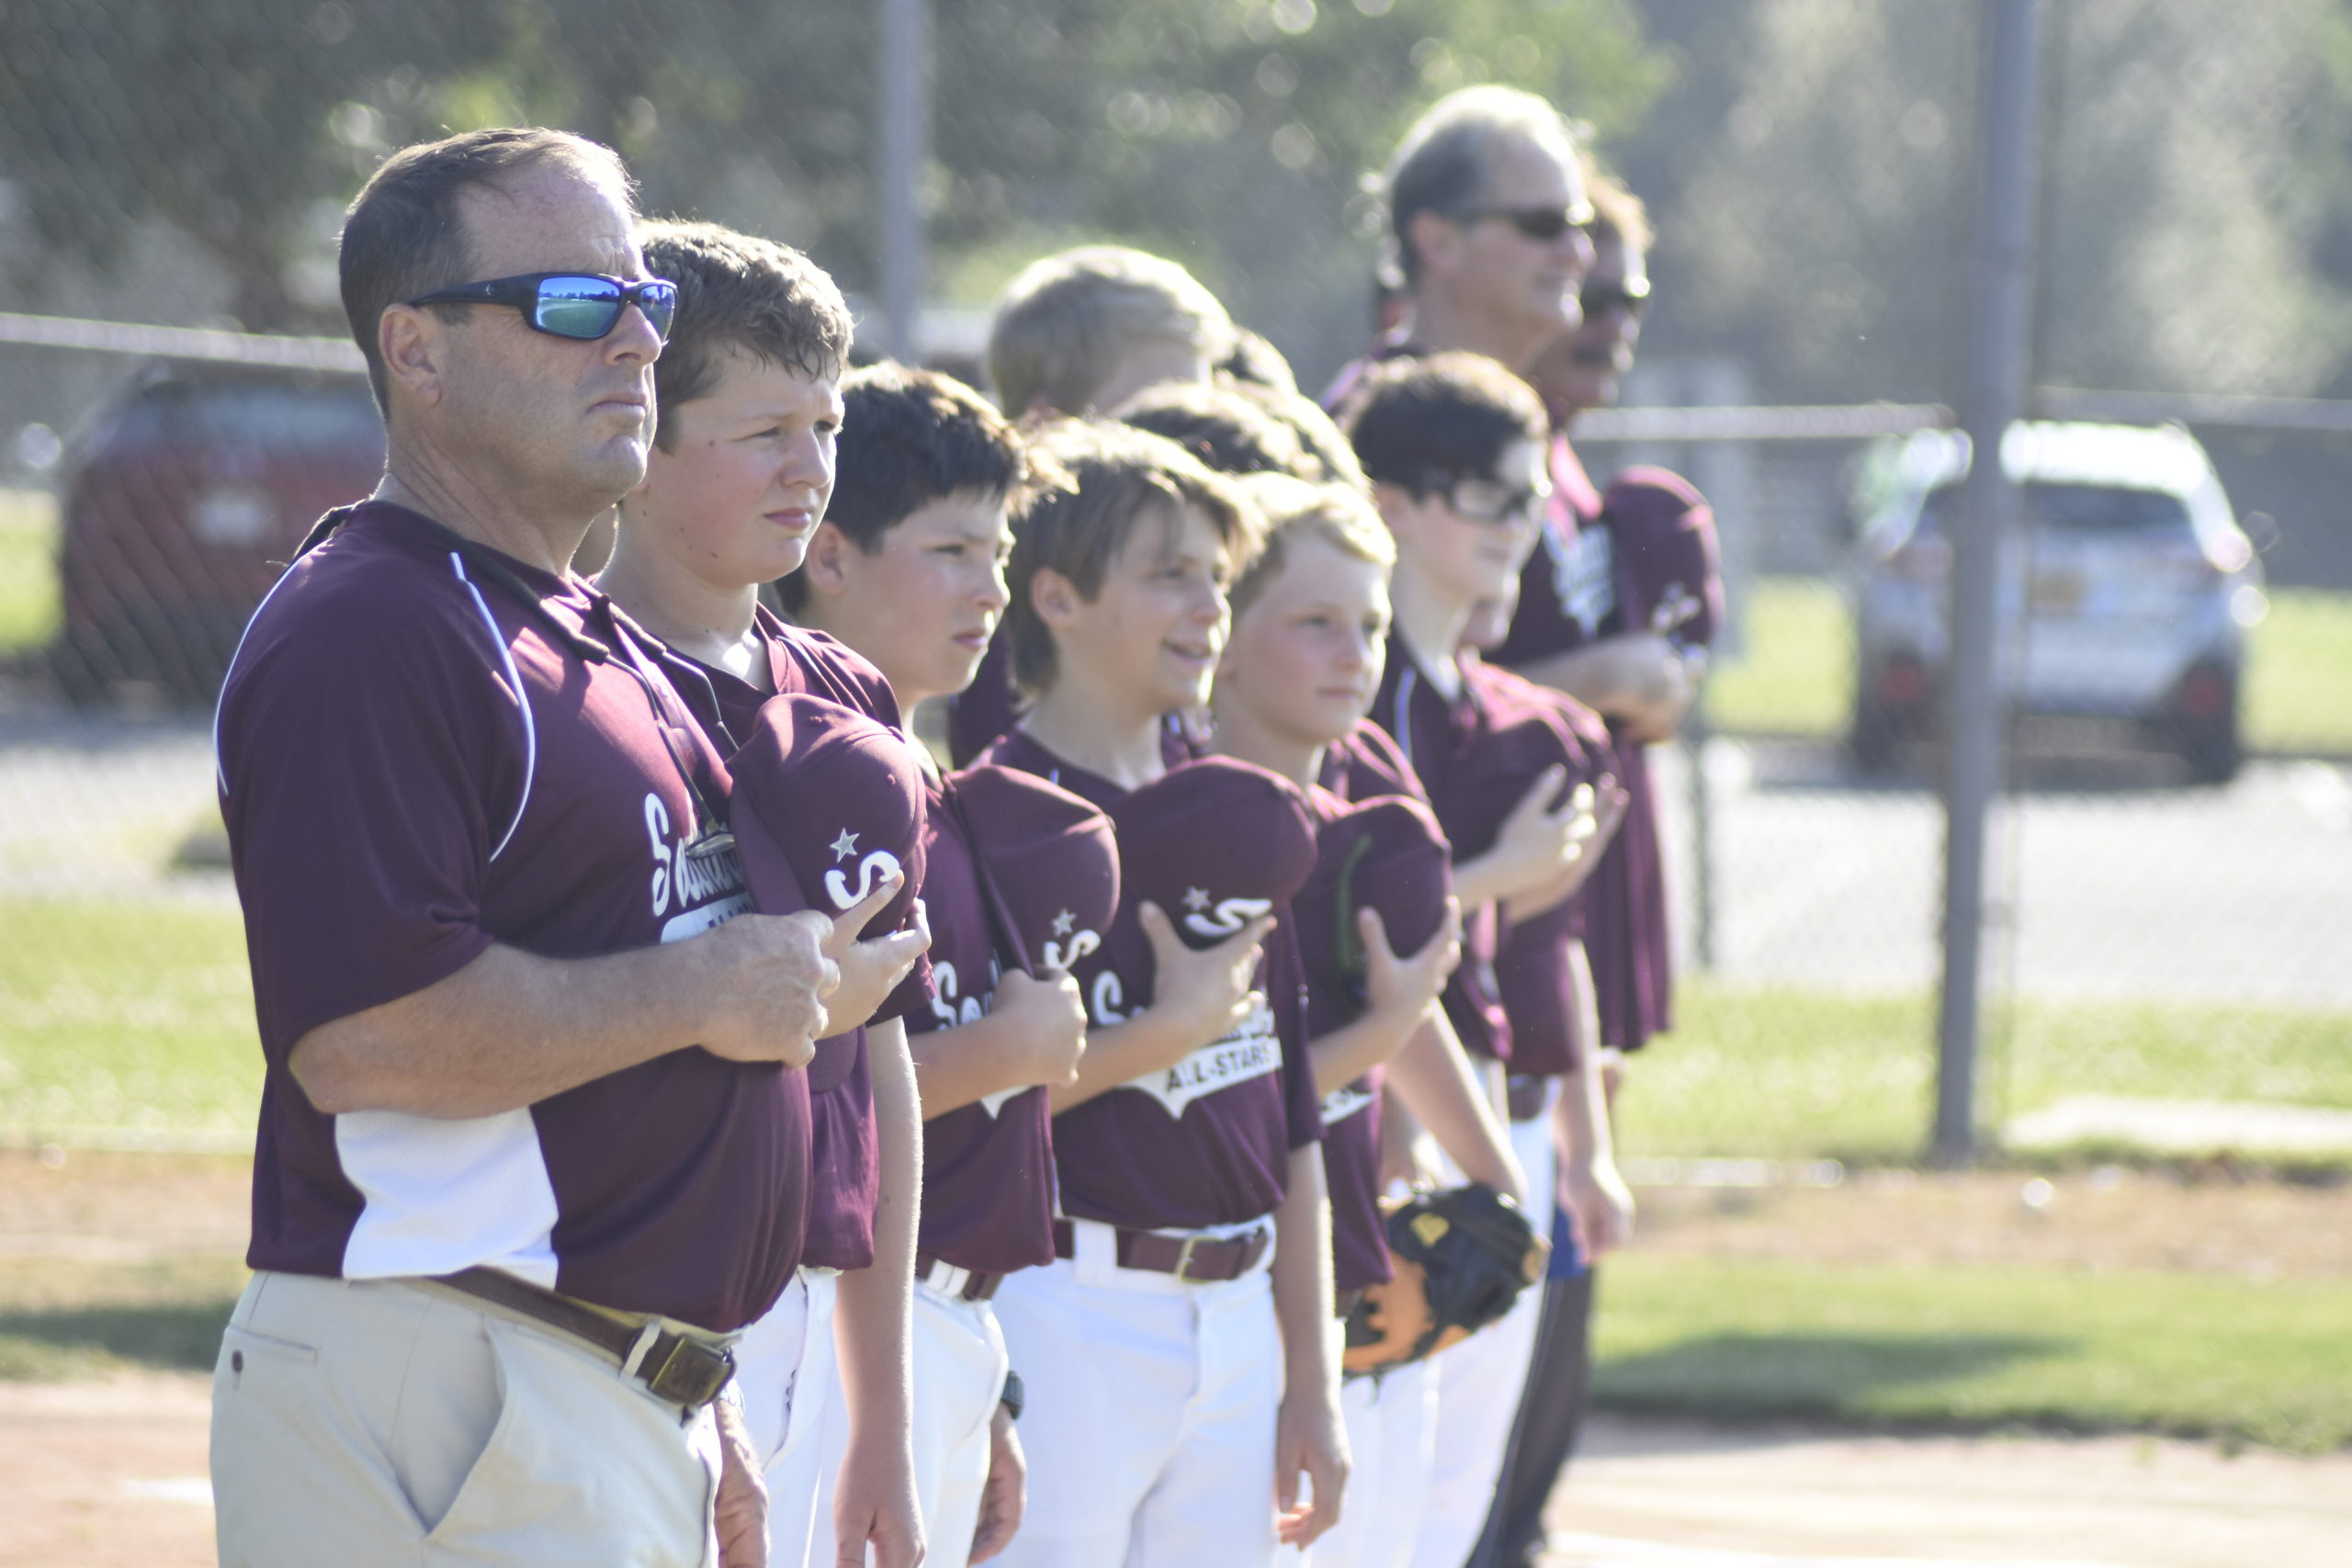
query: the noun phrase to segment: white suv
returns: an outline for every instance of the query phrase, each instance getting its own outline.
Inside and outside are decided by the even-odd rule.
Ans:
[[[2021,486],[2025,532],[2002,548],[1997,680],[2016,716],[2122,721],[2144,742],[2178,754],[2198,781],[2227,781],[2242,763],[2239,713],[2246,631],[2267,613],[2260,565],[2201,447],[2185,429],[2024,422],[2009,429],[2001,446],[2005,469]],[[1930,431],[1906,439],[1891,452],[1891,480],[1864,528],[1865,571],[1858,599],[1855,703],[1850,741],[1857,762],[1872,771],[1892,765],[1903,742],[1934,734],[1949,649],[1950,526],[1971,457],[1964,434]]]

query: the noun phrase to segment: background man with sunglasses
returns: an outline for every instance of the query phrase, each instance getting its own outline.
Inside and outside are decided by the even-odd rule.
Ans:
[[[1384,177],[1392,251],[1387,278],[1402,290],[1401,321],[1377,357],[1474,351],[1529,378],[1547,347],[1572,335],[1581,324],[1580,296],[1594,258],[1584,164],[1562,116],[1545,100],[1514,89],[1487,85],[1453,93],[1432,107],[1408,130]],[[1613,1244],[1630,1226],[1632,1201],[1612,1165],[1589,1030],[1591,976],[1579,942],[1564,922],[1511,961],[1541,968],[1542,983],[1521,991],[1550,998],[1557,1015],[1513,1021],[1533,1037],[1576,1039],[1567,1073],[1537,1067],[1512,1079],[1510,1103],[1514,1147],[1528,1172],[1536,1224],[1550,1226],[1555,1200],[1571,1217],[1566,1228],[1593,1252]],[[1489,1510],[1537,1326],[1533,1298],[1509,1319],[1438,1359],[1437,1462],[1428,1508],[1410,1554],[1412,1568],[1456,1568],[1472,1555]],[[1557,541],[1598,512],[1590,485],[1562,438],[1548,457],[1552,492],[1525,577],[1533,578]],[[1482,647],[1500,634],[1510,610],[1498,602],[1475,613],[1464,643]],[[1362,367],[1344,373],[1333,397],[1343,396]],[[1587,931],[1612,915],[1595,903]]]
[[[607,149],[549,130],[477,131],[394,154],[354,200],[341,242],[341,288],[389,427],[388,471],[374,498],[329,516],[256,614],[230,671],[217,721],[219,783],[244,911],[266,1073],[255,1165],[252,1283],[233,1313],[216,1369],[211,1467],[224,1564],[526,1563],[762,1562],[763,1500],[729,1405],[729,1338],[781,1294],[799,1252],[809,1111],[804,1074],[845,945],[879,903],[841,916],[752,914],[725,815],[729,779],[628,622],[566,568],[590,522],[643,478],[654,426],[651,375],[674,295],[642,268],[627,174]]]

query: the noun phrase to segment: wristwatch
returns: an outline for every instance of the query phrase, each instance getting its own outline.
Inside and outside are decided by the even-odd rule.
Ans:
[[[1024,1388],[1018,1372],[1008,1368],[1001,1395],[1001,1401],[1011,1419],[1017,1422],[1022,1416],[1024,1406]]]

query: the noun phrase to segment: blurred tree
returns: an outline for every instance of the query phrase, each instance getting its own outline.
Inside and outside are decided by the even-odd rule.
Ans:
[[[373,165],[423,96],[425,80],[481,50],[493,37],[485,10],[460,0],[0,0],[0,168],[44,249],[26,267],[28,296],[39,299],[39,271],[63,260],[106,269],[142,219],[164,219],[213,255],[234,281],[234,312],[245,325],[265,330],[318,326],[333,317],[289,288],[291,265],[313,241],[308,226],[319,199],[346,194]]]

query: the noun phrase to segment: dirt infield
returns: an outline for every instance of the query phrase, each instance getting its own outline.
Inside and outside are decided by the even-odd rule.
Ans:
[[[2143,1439],[1873,1438],[1799,1428],[1734,1430],[1692,1424],[1609,1418],[1595,1423],[1589,1450],[1554,1508],[1555,1568],[1851,1568],[1868,1562],[2062,1565],[2071,1568],[2337,1568],[2352,1561],[2352,1455],[2304,1461],[2255,1451],[2229,1459],[2211,1447]],[[0,1384],[0,1568],[209,1568],[214,1560],[205,1486],[208,1382],[197,1375],[147,1375],[66,1384]]]

